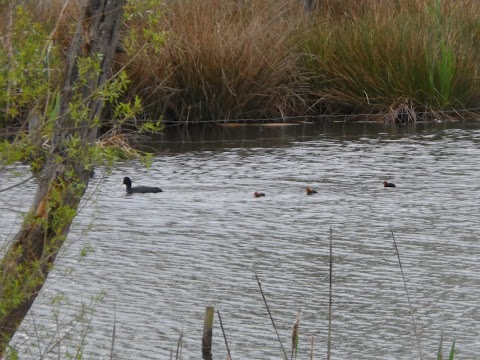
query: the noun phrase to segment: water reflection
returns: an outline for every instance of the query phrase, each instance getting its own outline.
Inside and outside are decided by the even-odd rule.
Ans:
[[[151,140],[143,141],[139,145],[146,150],[164,152],[207,150],[236,147],[275,147],[288,145],[294,142],[314,140],[320,138],[328,138],[348,140],[357,140],[363,138],[379,137],[386,139],[396,139],[421,134],[438,137],[443,136],[444,131],[452,129],[477,129],[480,124],[472,122],[465,123],[455,122],[420,123],[407,125],[386,125],[382,123],[369,121],[360,121],[352,123],[340,117],[333,119],[313,122],[308,120],[295,122],[281,122],[258,124],[249,122],[236,124],[196,126],[167,126],[163,134],[154,136]]]
[[[415,127],[389,127],[367,123],[354,124],[332,123],[274,127],[170,129],[154,143],[144,144],[159,149],[154,162],[148,169],[136,162],[126,162],[104,177],[98,170],[91,188],[99,185],[94,196],[77,218],[69,237],[71,241],[17,339],[26,355],[37,337],[27,331],[33,322],[53,324],[49,302],[51,294],[66,293],[74,304],[104,290],[106,297],[93,319],[86,353],[93,358],[109,358],[115,306],[116,318],[115,359],[168,359],[183,329],[183,359],[199,359],[204,306],[213,305],[221,312],[234,359],[280,359],[282,354],[252,273],[255,265],[285,348],[289,348],[290,328],[300,307],[302,314],[299,358],[309,358],[311,335],[315,341],[315,358],[325,358],[327,333],[329,232],[332,227],[334,255],[333,359],[418,359],[411,317],[390,231],[395,234],[425,356],[434,358],[442,330],[447,339],[457,338],[459,358],[475,358],[479,352],[480,318],[478,307],[480,276],[480,253],[478,212],[480,167],[479,128],[466,129],[462,124],[420,124]],[[164,193],[127,196],[121,183],[124,176],[130,176],[135,183],[162,187]],[[9,204],[29,203],[24,194],[33,191],[33,184],[27,184],[18,193],[9,195]],[[227,357],[216,319],[214,358]],[[8,234],[12,220],[2,202],[2,234]],[[88,244],[95,252],[80,261],[79,252]],[[396,189],[383,189],[383,179],[395,181]],[[320,190],[315,196],[304,196],[307,185]],[[254,190],[267,193],[264,198],[253,198]],[[92,224],[87,236],[81,231]],[[63,312],[72,313],[73,304]]]

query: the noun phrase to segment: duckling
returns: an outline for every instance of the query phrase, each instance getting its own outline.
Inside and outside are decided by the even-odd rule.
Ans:
[[[309,187],[307,187],[306,190],[306,194],[308,195],[312,195],[317,193],[317,191]]]
[[[396,187],[395,184],[387,182],[388,181],[384,181],[383,183],[384,187]]]

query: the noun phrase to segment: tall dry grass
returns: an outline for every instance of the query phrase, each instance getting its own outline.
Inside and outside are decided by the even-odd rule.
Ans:
[[[407,113],[406,119],[429,118],[445,111],[480,107],[479,61],[480,23],[480,0],[317,0],[311,12],[306,13],[301,0],[164,0],[128,1],[122,31],[122,43],[127,52],[117,56],[116,70],[125,67],[131,82],[126,99],[139,95],[144,105],[145,117],[157,118],[163,115],[166,120],[183,122],[216,121],[231,119],[281,117],[325,113],[380,113],[379,119],[397,120]],[[57,23],[63,0],[37,2],[19,1],[48,32]],[[68,9],[55,36],[55,43],[61,48],[66,48],[78,14],[79,0],[70,0]],[[2,45],[8,32],[5,20],[0,26]],[[1,18],[9,18],[4,6],[0,11]]]
[[[470,1],[440,1],[398,0],[393,2],[363,1],[363,6],[358,5],[349,12],[336,10],[338,16],[325,18],[318,16],[309,31],[304,50],[307,55],[305,63],[311,73],[315,75],[312,82],[312,91],[331,109],[342,112],[370,112],[398,114],[406,108],[413,112],[426,112],[430,114],[449,109],[477,108],[480,103],[478,53],[476,43],[480,34],[480,2]]]
[[[159,10],[163,13],[161,28],[165,33],[165,43],[161,48],[144,56],[137,57],[127,68],[134,85],[131,91],[142,96],[149,112],[157,114],[165,113],[174,121],[193,122],[206,119],[213,120],[248,118],[262,118],[297,114],[306,110],[305,99],[306,85],[302,70],[298,66],[299,52],[291,37],[295,25],[290,17],[293,5],[298,8],[298,2],[215,0],[203,1],[182,0],[170,2]]]

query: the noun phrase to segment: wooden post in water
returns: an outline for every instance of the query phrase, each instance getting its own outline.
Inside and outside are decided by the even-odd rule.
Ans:
[[[212,340],[213,328],[214,310],[214,306],[207,306],[205,310],[204,322],[204,326],[202,340],[202,359],[207,360],[212,360]]]

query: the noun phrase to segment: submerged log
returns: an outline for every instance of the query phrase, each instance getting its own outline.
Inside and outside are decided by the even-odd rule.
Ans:
[[[126,0],[87,0],[83,7],[81,17],[67,59],[67,66],[62,88],[60,90],[60,104],[51,139],[49,152],[46,156],[43,168],[38,177],[39,183],[32,207],[0,263],[0,358],[4,355],[9,342],[44,284],[60,249],[65,240],[81,199],[88,184],[92,170],[87,151],[85,161],[79,161],[79,157],[73,158],[69,150],[72,139],[78,139],[82,147],[87,148],[96,141],[98,128],[95,120],[99,118],[104,105],[103,100],[90,95],[106,82],[116,47],[118,30]],[[87,79],[79,79],[79,61],[88,58],[99,62],[99,72]],[[73,101],[81,102],[87,111],[81,119],[73,119],[69,106]]]

